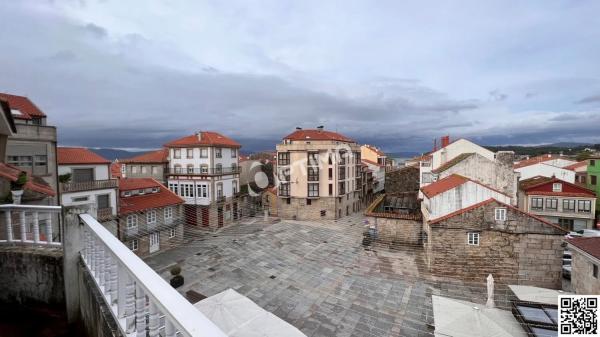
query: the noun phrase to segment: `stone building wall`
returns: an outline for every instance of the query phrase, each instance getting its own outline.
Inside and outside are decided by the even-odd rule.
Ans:
[[[407,244],[412,245],[416,245],[421,243],[422,223],[421,221],[394,218],[390,218],[371,216],[367,216],[366,219],[369,223],[369,225],[377,227],[378,239],[383,242]]]
[[[533,285],[542,287],[561,288],[562,243],[564,231],[511,208],[507,209],[507,221],[497,223],[494,219],[494,209],[503,205],[496,202],[492,202],[454,217],[424,226],[428,239],[425,245],[430,271],[436,276],[459,278],[466,280],[484,282],[488,274],[492,274],[498,282],[507,283]],[[480,242],[478,246],[468,245],[468,232],[480,232]]]
[[[592,260],[580,253],[572,249],[572,263],[571,282],[575,293],[582,295],[591,294],[600,294],[600,278],[593,278],[593,265]]]
[[[385,182],[385,190],[386,194],[419,191],[419,167],[405,167],[400,169],[392,171],[386,173]]]
[[[288,198],[281,198],[277,201],[279,218],[288,219],[306,220],[329,219],[337,219],[354,213],[360,210],[360,205],[359,198],[354,191],[341,197],[322,197],[311,199],[310,205],[307,205],[307,199],[301,198],[289,198],[290,204],[286,203]],[[325,211],[325,215],[322,215],[321,211]]]

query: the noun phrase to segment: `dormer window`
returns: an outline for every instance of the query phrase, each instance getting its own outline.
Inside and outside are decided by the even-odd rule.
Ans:
[[[145,193],[144,189],[139,189],[138,192],[138,194],[143,195]]]
[[[152,189],[152,193],[156,193],[159,192],[159,188],[157,187],[153,187]]]
[[[125,197],[127,197],[131,196],[131,191],[125,191],[124,194]]]
[[[553,184],[552,188],[553,192],[562,192],[562,184],[560,183],[553,183]]]

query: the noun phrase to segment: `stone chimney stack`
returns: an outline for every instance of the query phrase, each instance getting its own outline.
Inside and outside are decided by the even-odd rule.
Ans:
[[[515,160],[515,155],[514,151],[498,151],[496,154],[496,160],[501,163],[503,164],[512,166],[514,164]]]

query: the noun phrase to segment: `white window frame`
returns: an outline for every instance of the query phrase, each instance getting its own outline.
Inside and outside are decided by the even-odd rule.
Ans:
[[[147,167],[143,165],[141,167],[141,174],[146,174],[147,172]]]
[[[552,187],[552,191],[555,192],[562,192],[562,183],[553,183]]]
[[[137,174],[137,166],[133,165],[131,167],[131,173],[133,174]]]
[[[236,158],[237,156],[237,149],[233,148],[231,150],[231,158]]]
[[[194,156],[193,151],[194,153],[193,148],[188,148],[187,150],[186,148],[186,153],[187,159],[193,159]]]
[[[173,217],[173,207],[168,207],[164,209],[164,219],[167,220],[171,220]]]
[[[200,148],[200,158],[208,158],[208,148],[202,147],[204,148]]]
[[[507,219],[507,208],[503,207],[498,207],[494,209],[494,217],[495,221],[506,221]]]
[[[222,158],[222,148],[215,148],[215,158]]]
[[[480,233],[478,232],[468,232],[468,239],[467,241],[468,245],[475,246],[479,246],[480,242]]]
[[[170,228],[169,231],[169,238],[174,238],[175,236],[176,231],[175,228]]]
[[[129,241],[129,247],[131,251],[137,251],[139,246],[139,243],[137,239],[136,239]]]
[[[177,159],[181,159],[181,150],[179,149],[174,149],[174,158]]]
[[[127,229],[132,229],[137,228],[138,224],[137,214],[131,214],[127,216],[126,221],[126,225]]]
[[[157,214],[156,210],[149,210],[146,214],[146,222],[149,224],[155,224],[157,221]]]

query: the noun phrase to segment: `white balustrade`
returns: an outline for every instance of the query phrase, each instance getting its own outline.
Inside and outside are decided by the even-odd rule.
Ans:
[[[83,239],[85,240],[81,254],[86,266],[104,297],[122,332],[128,336],[149,337],[167,336],[202,337],[206,336],[225,337],[226,335],[152,269],[89,214],[81,214],[80,218],[83,224]]]
[[[45,206],[6,204],[0,205],[0,213],[4,213],[0,218],[0,244],[15,244],[60,246],[61,242],[55,241],[53,237],[53,230],[52,228],[54,220],[58,220],[61,210],[61,206]],[[43,233],[40,224],[46,229]]]

